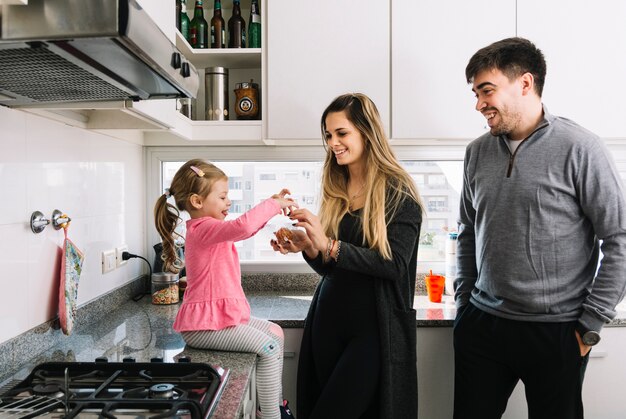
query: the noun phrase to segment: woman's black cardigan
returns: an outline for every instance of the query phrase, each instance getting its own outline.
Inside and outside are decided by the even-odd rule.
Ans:
[[[322,276],[314,295],[305,323],[298,367],[297,390],[297,419],[308,419],[312,409],[319,396],[320,386],[316,378],[311,349],[311,322],[315,314],[315,309],[321,284],[325,279],[325,275],[333,271],[335,267],[356,272],[369,277],[374,278],[376,305],[381,343],[381,369],[379,391],[380,418],[417,418],[416,323],[416,315],[413,305],[415,290],[418,245],[422,218],[420,206],[411,199],[405,199],[387,227],[387,234],[392,253],[392,260],[386,260],[377,252],[365,247],[361,247],[342,242],[338,261],[323,264],[321,255],[312,260],[305,257],[310,266]]]

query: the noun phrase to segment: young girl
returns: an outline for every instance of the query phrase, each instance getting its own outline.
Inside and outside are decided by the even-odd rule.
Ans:
[[[256,353],[259,357],[257,367],[257,383],[259,402],[264,419],[279,419],[285,410],[279,403],[281,392],[282,360],[284,336],[281,327],[268,321],[251,317],[250,307],[242,289],[239,259],[234,242],[246,239],[254,235],[274,216],[297,206],[293,200],[284,196],[290,192],[286,189],[259,204],[235,220],[225,221],[231,202],[228,196],[228,178],[218,167],[199,159],[193,159],[184,164],[175,175],[169,189],[157,200],[154,211],[156,227],[163,241],[163,271],[179,272],[183,265],[175,249],[174,238],[178,234],[174,231],[179,219],[179,209],[188,212],[192,218],[186,223],[185,254],[186,277],[188,282],[184,299],[172,328],[180,333],[187,344],[195,348]],[[166,202],[169,195],[175,198],[176,207]]]

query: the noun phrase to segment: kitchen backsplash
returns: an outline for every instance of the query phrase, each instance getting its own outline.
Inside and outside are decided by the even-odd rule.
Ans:
[[[85,255],[78,291],[78,304],[82,305],[101,296],[141,275],[146,268],[138,258],[108,273],[102,274],[101,253],[126,243],[131,253],[145,255],[145,178],[143,150],[141,145],[112,138],[102,134],[68,126],[23,112],[0,107],[0,192],[3,202],[0,208],[0,270],[3,274],[1,279],[5,297],[0,309],[0,344],[57,316],[60,266],[63,231],[49,226],[40,234],[33,234],[29,224],[32,211],[41,211],[46,218],[51,218],[53,210],[59,209],[72,219],[67,235]]]

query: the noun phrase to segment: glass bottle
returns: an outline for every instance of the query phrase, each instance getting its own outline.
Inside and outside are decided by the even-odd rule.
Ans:
[[[194,16],[190,23],[190,43],[193,48],[208,48],[208,24],[203,15],[203,9],[202,0],[196,0],[194,12]]]
[[[179,13],[179,17],[177,21],[179,30],[185,39],[189,42],[190,40],[190,22],[189,18],[187,14],[186,0],[177,0],[178,4]]]
[[[240,4],[240,0],[233,0],[233,10],[232,15],[228,22],[229,39],[228,48],[245,48],[246,35],[245,28],[245,20],[241,17]]]
[[[213,16],[210,23],[211,29],[211,48],[225,48],[225,23],[222,17],[221,0],[215,0],[214,5],[214,11]]]
[[[248,28],[248,44],[249,48],[261,48],[261,19],[259,7],[258,0],[252,0],[251,5],[250,16]]]

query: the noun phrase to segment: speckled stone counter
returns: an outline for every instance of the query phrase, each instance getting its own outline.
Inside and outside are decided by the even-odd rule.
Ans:
[[[166,362],[173,362],[182,356],[189,356],[193,362],[201,362],[230,369],[230,377],[213,417],[219,419],[239,418],[243,406],[243,399],[256,359],[254,354],[198,350],[187,348],[180,335],[172,330],[171,326],[178,310],[179,305],[163,306],[152,305],[148,296],[137,302],[128,299],[137,292],[137,284],[130,284],[80,308],[78,322],[71,336],[67,337],[60,332],[57,320],[52,320],[0,345],[0,387],[10,381],[24,379],[35,365],[48,361],[79,361],[90,362],[103,356],[116,363],[126,357],[133,357],[139,362],[145,362],[155,357],[162,358]],[[302,328],[311,302],[313,292],[319,279],[316,275],[267,275],[244,275],[243,282],[255,317],[273,320],[284,328]],[[417,327],[451,327],[456,313],[452,296],[445,295],[441,303],[433,303],[429,301],[418,278],[418,284],[414,307],[417,313]],[[618,306],[618,315],[608,326],[626,326],[626,302]]]
[[[74,333],[56,346],[41,353],[21,365],[19,370],[8,377],[3,377],[3,384],[13,380],[20,380],[26,377],[31,369],[38,364],[47,361],[59,361],[70,362],[75,361],[92,362],[98,357],[105,357],[111,362],[120,362],[127,357],[133,357],[139,362],[147,362],[152,358],[161,358],[166,362],[173,362],[184,355],[190,358],[192,362],[199,362],[230,369],[230,375],[226,386],[212,417],[218,419],[232,419],[240,417],[243,406],[243,397],[256,361],[256,354],[198,350],[186,347],[180,335],[171,329],[179,305],[159,306],[150,304],[150,299],[146,297],[138,302],[128,301],[122,304],[116,309],[92,324]]]

